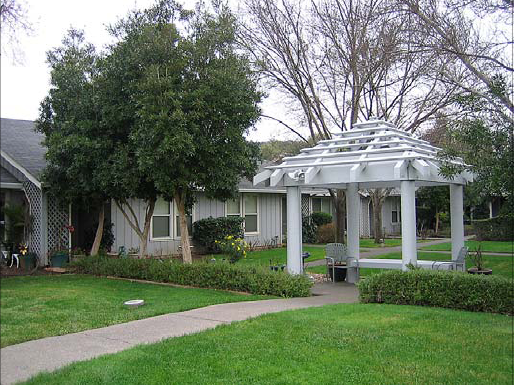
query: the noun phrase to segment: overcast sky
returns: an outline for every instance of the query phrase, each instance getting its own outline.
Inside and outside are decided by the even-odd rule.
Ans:
[[[97,48],[101,48],[111,39],[105,29],[105,25],[113,23],[119,18],[125,16],[129,10],[136,8],[145,8],[154,3],[155,0],[26,0],[25,4],[28,9],[29,18],[34,27],[34,33],[30,36],[19,35],[19,42],[18,49],[23,55],[23,60],[19,63],[14,63],[6,41],[2,40],[1,71],[1,118],[7,118],[32,120],[37,119],[40,101],[47,95],[49,87],[49,68],[46,62],[46,52],[52,48],[60,46],[62,40],[70,26],[84,30],[87,40],[93,43]],[[267,119],[261,119],[255,130],[250,133],[249,139],[260,141],[267,140],[272,137],[294,137],[284,129]],[[264,112],[269,115],[284,119],[284,110],[281,105],[279,96],[273,96],[264,101],[262,107]],[[194,8],[195,0],[181,0],[187,8]],[[232,1],[237,4],[237,0]]]

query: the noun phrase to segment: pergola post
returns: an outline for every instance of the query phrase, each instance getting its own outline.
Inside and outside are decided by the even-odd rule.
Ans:
[[[407,265],[410,263],[416,266],[417,262],[416,235],[416,220],[415,197],[415,181],[405,180],[401,182],[401,219],[402,241],[402,270],[404,271],[408,270]]]
[[[346,196],[347,222],[347,246],[349,258],[358,262],[359,258],[360,225],[360,199],[358,193],[358,183],[350,183],[347,185]],[[356,266],[355,268],[348,268],[347,273],[347,282],[354,283],[359,280],[359,270]]]
[[[301,192],[299,187],[296,186],[292,187],[286,187],[287,195],[287,271],[291,274],[301,274],[303,269],[302,258],[302,228],[301,205]]]
[[[450,206],[451,224],[452,260],[456,260],[462,247],[464,247],[464,235],[463,212],[463,186],[455,184],[450,184]]]

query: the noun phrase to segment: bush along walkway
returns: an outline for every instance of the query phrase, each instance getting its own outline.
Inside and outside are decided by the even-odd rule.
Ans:
[[[353,285],[342,283],[336,285],[330,284],[315,285],[312,290],[314,296],[310,297],[243,302],[215,305],[183,312],[163,315],[97,329],[55,337],[46,338],[9,346],[0,350],[0,383],[6,385],[26,380],[40,372],[55,370],[76,361],[86,360],[106,354],[118,352],[140,344],[154,343],[167,338],[182,336],[213,328],[220,325],[243,320],[264,314],[296,309],[321,306],[328,304],[358,302],[358,289]]]

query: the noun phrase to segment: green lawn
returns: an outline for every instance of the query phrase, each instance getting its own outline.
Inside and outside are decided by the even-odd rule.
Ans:
[[[493,275],[504,276],[504,277],[513,279],[513,272],[514,258],[511,256],[492,256],[484,255],[484,266],[493,270]],[[422,260],[441,261],[450,260],[451,256],[448,254],[425,252],[418,252],[418,259]],[[364,277],[373,274],[381,273],[385,269],[380,269],[360,268],[360,276]],[[377,256],[372,256],[374,258],[401,259],[401,252],[396,252]],[[316,266],[314,267],[310,267],[306,269],[308,272],[321,274],[322,273],[326,273],[326,266]],[[472,266],[471,262],[468,259],[467,264],[468,268]]]
[[[270,264],[270,259],[272,264],[277,265],[286,264],[287,256],[286,247],[279,247],[281,248],[268,249],[250,252],[248,253],[246,257],[237,262],[237,264],[244,265],[249,265],[256,266],[254,265],[269,266]],[[313,261],[325,258],[325,247],[307,246],[303,246],[303,252],[308,252],[312,255],[305,261]],[[215,259],[224,258],[224,256],[219,254],[217,255],[210,255],[206,257],[206,259],[217,258]]]
[[[474,241],[465,241],[465,245],[472,251],[476,250],[479,243],[481,244],[481,248],[483,252],[513,253],[514,246],[513,242],[489,241],[480,241],[482,242]],[[436,244],[438,245],[427,246],[422,248],[424,250],[449,251],[451,251],[451,243]]]
[[[0,336],[2,347],[30,340],[51,336],[61,335],[130,321],[173,312],[183,311],[215,304],[270,298],[265,296],[247,295],[204,289],[177,288],[168,286],[141,283],[78,275],[65,275],[61,276],[37,276],[2,278],[0,305],[1,315]],[[128,309],[122,303],[130,299],[145,299],[145,305],[136,309]]]
[[[140,346],[120,353],[73,364],[52,374],[41,374],[31,380],[28,384],[265,384],[385,384],[444,384],[459,385],[488,384],[503,385],[512,384],[512,321],[510,317],[494,314],[464,312],[445,309],[373,304],[347,304],[270,314],[191,335],[167,340],[156,344]]]
[[[360,239],[360,247],[365,248],[375,248],[380,247],[380,244],[374,243],[374,239],[370,239],[366,238],[364,239]],[[399,239],[386,239],[388,238],[384,239],[385,247],[390,247],[401,246],[403,240]]]

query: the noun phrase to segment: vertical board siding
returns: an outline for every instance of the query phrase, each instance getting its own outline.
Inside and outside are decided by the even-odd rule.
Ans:
[[[259,234],[250,236],[245,236],[245,241],[258,242],[270,241],[277,235],[282,242],[281,231],[281,199],[284,194],[272,194],[258,193],[259,207]],[[114,202],[111,203],[111,216],[113,224],[113,230],[115,237],[113,251],[117,252],[120,246],[124,246],[126,250],[139,247],[139,238],[135,232],[130,226],[123,215]],[[210,217],[221,217],[225,215],[225,203],[221,201],[207,199],[203,193],[199,193],[197,197],[197,201],[194,208],[194,221]],[[180,239],[171,239],[163,241],[148,241],[148,253],[152,255],[167,255],[179,253]],[[141,226],[143,226],[146,206],[143,200],[130,200],[133,209],[137,216]],[[175,219],[173,216],[171,232],[174,234]]]

